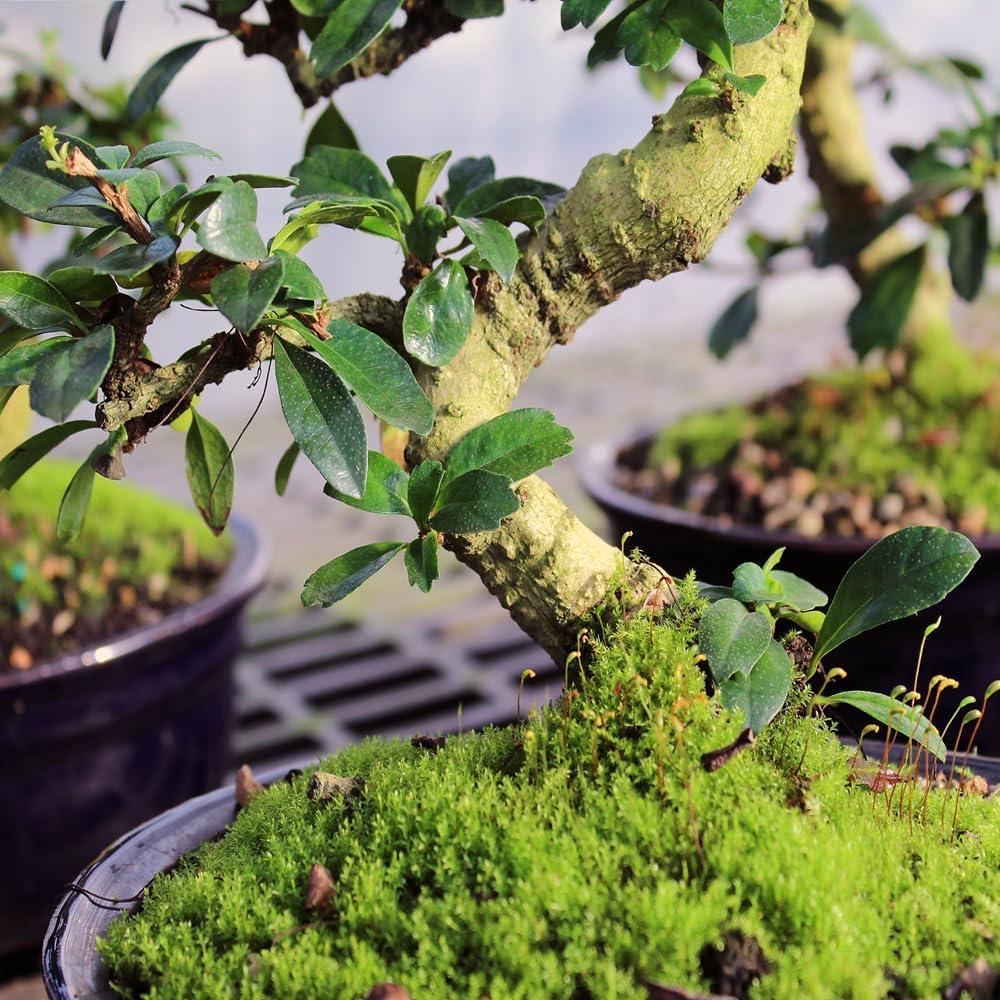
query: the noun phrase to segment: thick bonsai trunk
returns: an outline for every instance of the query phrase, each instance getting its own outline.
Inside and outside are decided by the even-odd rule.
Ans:
[[[566,343],[589,316],[643,279],[655,280],[702,260],[761,175],[777,181],[790,171],[792,128],[799,108],[806,44],[812,23],[805,0],[790,0],[782,26],[767,40],[737,49],[737,73],[766,75],[768,81],[756,97],[747,99],[727,88],[720,98],[680,98],[668,112],[654,117],[652,128],[634,149],[595,157],[526,249],[516,276],[506,289],[490,285],[481,293],[473,330],[463,351],[447,367],[420,371],[421,380],[436,408],[438,418],[431,436],[411,444],[409,459],[443,458],[469,429],[509,409],[526,377],[554,345]],[[534,476],[519,485],[523,508],[496,531],[445,542],[478,573],[520,626],[558,660],[575,646],[578,633],[623,571],[622,555],[583,525],[547,485]],[[663,577],[657,568],[627,563],[625,571],[640,601]]]

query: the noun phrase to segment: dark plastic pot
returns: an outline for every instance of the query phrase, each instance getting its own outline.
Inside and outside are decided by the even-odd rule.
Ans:
[[[125,634],[102,645],[40,665],[24,673],[0,675],[0,802],[5,803],[0,839],[0,954],[36,945],[67,882],[107,844],[142,821],[219,784],[227,767],[233,711],[232,664],[242,642],[242,614],[247,601],[263,581],[267,556],[257,536],[246,523],[232,523],[235,547],[231,561],[214,591],[196,603],[168,615],[155,625]]]
[[[728,585],[734,568],[743,561],[763,562],[776,548],[787,547],[780,567],[803,576],[832,595],[848,567],[872,544],[870,540],[835,537],[812,539],[789,532],[771,532],[752,525],[721,525],[716,520],[644,499],[615,486],[613,472],[619,454],[639,447],[655,433],[645,428],[620,439],[597,444],[582,456],[579,467],[584,488],[610,519],[610,537],[618,541],[627,530],[633,533],[628,543],[679,575],[694,567],[701,581]],[[897,684],[911,683],[923,629],[939,615],[943,618],[941,631],[928,641],[922,674],[925,681],[936,673],[957,679],[961,687],[942,696],[936,718],[945,721],[961,697],[972,694],[978,698],[990,682],[1000,676],[1000,534],[973,538],[982,556],[967,580],[940,604],[927,611],[860,636],[837,651],[835,664],[848,668],[851,687],[888,692]],[[981,753],[1000,756],[1000,725],[984,725],[977,742]]]
[[[232,787],[226,787],[184,803],[135,829],[114,843],[88,868],[77,877],[74,884],[96,896],[130,901],[117,905],[97,905],[78,891],[65,894],[50,922],[43,946],[42,965],[44,981],[50,1000],[115,1000],[116,994],[110,989],[106,971],[94,944],[121,911],[134,912],[141,903],[133,899],[158,874],[171,868],[181,856],[222,833],[234,818],[234,797]],[[1000,759],[970,758],[970,767],[993,784],[1000,781]],[[265,785],[281,779],[288,771],[283,767],[259,776]],[[877,756],[881,747],[873,746],[872,753]]]

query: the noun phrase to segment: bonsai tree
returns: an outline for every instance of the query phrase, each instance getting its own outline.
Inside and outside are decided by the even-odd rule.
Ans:
[[[95,474],[120,479],[125,456],[165,423],[187,422],[186,472],[195,502],[210,528],[223,531],[235,490],[231,447],[196,405],[206,388],[247,367],[272,369],[292,442],[276,468],[279,494],[300,452],[321,472],[331,499],[377,514],[405,514],[414,520],[414,537],[366,545],[330,559],[305,582],[306,605],[332,605],[402,553],[410,583],[427,591],[436,577],[440,544],[471,566],[524,630],[558,661],[567,658],[615,586],[656,604],[669,600],[670,576],[640,557],[628,560],[579,521],[535,473],[570,451],[571,434],[542,409],[510,410],[523,379],[556,347],[567,344],[585,320],[641,280],[657,280],[701,261],[759,178],[777,183],[792,170],[795,126],[813,21],[804,0],[727,0],[721,10],[708,0],[648,0],[619,12],[595,33],[592,64],[622,54],[633,64],[661,74],[684,43],[695,47],[704,67],[631,150],[595,155],[570,190],[522,177],[496,178],[491,158],[401,154],[387,160],[388,176],[361,151],[333,103],[321,115],[289,177],[218,173],[201,185],[165,184],[158,166],[184,158],[219,159],[212,150],[187,140],[97,146],[48,124],[17,148],[0,174],[0,199],[23,216],[90,231],[74,249],[80,263],[42,277],[13,270],[0,274],[0,309],[6,317],[0,386],[29,385],[32,408],[55,422],[0,461],[0,487],[9,488],[34,462],[72,434],[99,430],[104,436],[68,486],[59,511],[59,537],[71,538],[83,521]],[[405,23],[393,26],[399,3],[299,1],[265,4],[266,23],[245,19],[248,2],[212,2],[199,11],[241,43],[247,55],[279,58],[304,106],[310,106],[351,81],[392,68],[468,18],[500,14],[501,3],[407,4]],[[333,302],[299,253],[325,224],[397,242],[404,254],[400,300],[364,293]],[[976,553],[961,536],[931,532],[901,537],[875,561],[896,579],[902,552],[910,594],[863,618],[865,629],[936,601],[970,569]],[[176,359],[154,359],[147,339],[158,317],[188,298],[219,311],[220,331]],[[776,616],[753,587],[716,605],[725,647],[750,628],[749,663],[716,674],[719,684],[765,659]],[[858,629],[823,625],[818,591],[782,602],[773,563],[755,569],[754,582],[819,636],[813,661]],[[151,112],[173,75],[213,40],[205,39],[168,52],[143,76],[128,98],[127,113],[135,120]],[[265,241],[256,226],[257,187],[291,187],[287,222]],[[565,0],[563,27],[592,26],[609,3]],[[383,451],[368,451],[359,402],[383,422]],[[788,657],[782,653],[778,678],[782,703],[792,681]],[[103,43],[110,48],[123,6],[110,10]],[[93,403],[94,420],[71,419],[78,405]],[[911,576],[924,565],[927,584],[914,587]]]

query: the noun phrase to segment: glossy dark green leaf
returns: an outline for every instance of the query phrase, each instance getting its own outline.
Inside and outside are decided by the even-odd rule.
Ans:
[[[381,452],[368,451],[368,472],[364,496],[359,499],[339,493],[327,484],[323,491],[329,496],[358,509],[373,513],[410,515],[411,511],[408,500],[409,476],[399,465]]]
[[[749,612],[738,600],[723,598],[710,606],[703,615],[699,626],[698,645],[707,658],[712,675],[719,685],[736,674],[747,675],[766,651],[772,637],[772,625],[766,616],[759,612]]]
[[[411,208],[415,211],[423,205],[433,186],[451,156],[451,150],[446,150],[427,158],[411,155],[400,155],[391,157],[386,161],[390,174]]]
[[[99,273],[118,274],[131,278],[143,274],[157,264],[168,260],[176,251],[178,243],[176,239],[169,235],[161,235],[147,245],[139,244],[128,244],[94,260],[93,269]]]
[[[1,271],[0,276],[0,313],[16,324],[29,330],[64,329],[86,329],[74,308],[57,288],[44,279],[28,273],[17,271]]]
[[[212,159],[221,159],[220,154],[212,150],[193,142],[180,140],[165,140],[150,144],[136,153],[131,162],[131,166],[138,167],[145,167],[162,160],[191,156]]]
[[[116,293],[117,286],[113,279],[106,275],[95,273],[91,267],[69,266],[52,271],[47,277],[48,282],[54,287],[70,302],[100,302]],[[0,273],[0,283],[4,276]]]
[[[493,180],[476,187],[463,196],[453,209],[454,215],[466,218],[475,217],[496,219],[504,224],[515,221],[525,221],[525,224],[536,225],[541,219],[536,216],[533,208],[529,215],[533,222],[528,222],[519,217],[536,201],[542,205],[543,214],[565,191],[557,185],[521,177],[513,177]]]
[[[763,75],[757,74],[749,76],[740,76],[734,73],[726,72],[723,77],[726,80],[742,93],[754,96],[760,91],[767,82],[767,78]]]
[[[0,359],[19,345],[24,341],[34,336],[35,332],[11,323],[2,323],[0,327]]]
[[[429,264],[433,262],[437,255],[437,244],[448,230],[448,219],[445,211],[439,204],[424,204],[416,212],[406,231],[406,239],[410,251],[418,260]]]
[[[446,465],[446,480],[450,482],[473,470],[480,469],[508,478],[516,482],[549,465],[572,450],[573,432],[556,423],[553,415],[548,411],[536,408],[525,408],[504,413],[472,429],[460,439],[448,457]]]
[[[513,276],[520,254],[515,241],[507,227],[492,219],[468,218],[455,217],[455,220],[466,237],[473,245],[480,257],[492,270],[496,271],[505,283],[509,283]]]
[[[356,149],[318,145],[309,150],[305,158],[292,168],[292,173],[299,180],[294,192],[299,196],[309,195],[346,194],[360,195],[389,202],[392,197],[390,185],[376,164],[368,156]]]
[[[881,693],[866,691],[846,691],[817,699],[824,705],[848,705],[861,711],[924,746],[942,762],[946,759],[947,749],[940,735],[917,705],[912,706]]]
[[[399,212],[393,204],[365,196],[346,194],[335,194],[321,200],[308,195],[291,203],[285,211],[292,211],[301,208],[271,240],[272,252],[282,248],[295,253],[319,231],[315,227],[331,223],[354,229],[359,228],[398,241],[405,249],[405,239],[402,232]]]
[[[410,355],[432,367],[442,366],[452,360],[464,344],[472,327],[474,315],[474,304],[464,268],[455,261],[445,260],[433,271],[424,277],[411,296],[404,311],[403,330],[405,347]]]
[[[979,558],[977,549],[964,535],[941,528],[916,526],[905,528],[876,542],[850,567],[838,586],[815,644],[813,662],[817,662],[848,639],[880,625],[912,615],[939,602],[965,578]]]
[[[59,542],[65,544],[76,538],[83,527],[91,497],[96,474],[88,458],[79,467],[68,484],[61,500],[56,523],[56,535]]]
[[[198,242],[206,250],[224,259],[238,262],[261,259],[266,256],[266,247],[256,227],[257,199],[253,189],[244,181],[239,181],[222,191],[209,207],[201,221],[197,235]]]
[[[781,586],[780,602],[785,606],[793,608],[798,611],[805,612],[825,606],[828,600],[828,595],[808,582],[792,573],[781,570],[771,570],[769,575]]]
[[[858,302],[847,319],[851,345],[859,358],[864,358],[874,347],[889,349],[896,346],[910,311],[925,265],[926,247],[921,246],[889,262],[875,274],[864,287]]]
[[[723,312],[712,325],[709,335],[709,348],[716,357],[724,358],[734,346],[747,338],[757,319],[758,313],[758,288],[754,286],[741,293]]]
[[[512,488],[511,479],[478,468],[450,481],[440,489],[436,511],[430,519],[430,526],[439,531],[451,534],[468,534],[497,529],[503,519],[517,512],[520,507],[520,500]]]
[[[347,388],[337,374],[321,359],[276,337],[273,342],[278,388],[285,419],[294,438],[304,453],[335,490],[359,499],[364,495],[367,467],[367,446],[364,424]]]
[[[320,77],[330,76],[360,54],[384,29],[400,6],[403,0],[342,0],[329,13],[324,27],[313,43],[310,56]]]
[[[153,109],[175,77],[204,46],[218,38],[205,38],[186,43],[166,53],[150,66],[139,79],[129,96],[126,111],[128,118],[134,122]]]
[[[421,435],[429,434],[434,422],[434,408],[417,382],[410,367],[400,354],[374,333],[345,320],[331,320],[327,328],[331,338],[323,341],[307,330],[305,337],[317,353],[344,381],[376,416],[394,426],[412,430]]]
[[[73,245],[73,256],[79,257],[88,255],[123,231],[122,226],[117,224],[100,227]]]
[[[170,218],[176,204],[190,192],[185,183],[179,183],[166,190],[151,205],[145,217],[156,234],[174,234],[174,225]]]
[[[411,471],[408,489],[408,501],[412,515],[419,528],[424,529],[435,506],[444,472],[443,466],[437,461],[425,460]]]
[[[81,431],[92,429],[98,426],[92,421],[78,420],[52,426],[36,434],[15,448],[0,460],[0,490],[10,489],[24,473],[70,436]]]
[[[982,288],[989,256],[989,222],[983,192],[975,192],[961,212],[947,221],[946,228],[949,240],[948,264],[953,286],[957,294],[968,302],[974,300]]]
[[[468,193],[495,179],[495,168],[493,159],[488,156],[477,158],[466,157],[458,160],[449,168],[448,175],[449,184],[444,197],[445,203],[453,209]]]
[[[504,0],[444,0],[444,5],[448,12],[460,18],[467,19],[476,19],[493,17],[502,15],[504,10]]]
[[[352,129],[331,99],[327,104],[326,108],[313,125],[308,135],[305,146],[305,152],[309,153],[315,146],[326,146],[353,149],[359,149],[359,144]]]
[[[405,561],[409,583],[425,593],[430,592],[433,582],[439,577],[438,564],[438,546],[437,537],[434,532],[429,532],[421,538],[414,539],[406,548]]]
[[[64,341],[56,348],[48,352],[38,365],[30,384],[30,405],[36,412],[57,422],[65,421],[76,406],[89,398],[97,391],[110,365],[114,352],[115,339],[113,327],[107,325],[98,328],[81,338]]]
[[[641,6],[646,0],[634,0],[612,18],[595,33],[593,43],[587,55],[587,67],[592,70],[603,63],[615,60],[622,50],[617,38],[618,31],[626,17]]]
[[[727,708],[741,711],[747,724],[755,733],[759,733],[784,705],[791,687],[792,675],[792,665],[786,652],[779,642],[771,639],[769,646],[748,675],[738,674],[719,684],[719,695],[721,703]]]
[[[102,59],[107,60],[115,39],[125,5],[125,0],[113,0],[108,9],[103,23],[101,45],[101,53]]]
[[[0,386],[28,385],[32,380],[38,367],[49,353],[55,350],[61,350],[61,345],[70,342],[70,337],[55,337],[43,341],[15,346],[5,352],[0,359]]]
[[[726,33],[733,45],[747,44],[767,36],[779,25],[783,14],[783,0],[724,0],[723,11],[723,20]]]
[[[778,595],[769,587],[767,578],[761,566],[751,562],[744,562],[735,569],[733,575],[733,583],[731,589],[732,597],[745,604],[753,604],[768,603]]]
[[[234,470],[229,446],[218,428],[196,411],[192,411],[192,421],[187,434],[185,450],[187,478],[192,497],[204,521],[216,535],[221,534],[228,520],[232,504],[234,489]]]
[[[199,187],[183,195],[175,201],[168,214],[168,219],[178,218],[186,224],[194,220],[203,212],[220,196],[222,192],[232,187],[235,183],[230,177],[216,177]]]
[[[97,208],[84,206],[50,209],[51,205],[62,197],[76,190],[91,189],[88,181],[49,169],[46,164],[50,157],[42,147],[40,137],[36,135],[19,145],[0,172],[0,200],[27,217],[49,223],[90,228],[106,226],[110,218],[107,207]],[[67,133],[57,131],[56,136],[60,144],[67,142],[78,148],[94,162],[97,158],[96,150],[87,142]]]
[[[649,66],[657,71],[666,67],[672,60],[682,44],[682,39],[674,32],[666,19],[672,0],[649,0],[644,4],[627,15],[618,30],[617,41],[623,50],[627,62],[634,66]]]
[[[108,223],[112,223],[118,220],[118,216],[108,205],[104,198],[95,188],[89,187],[67,192],[50,205],[50,211],[60,212],[65,209],[86,208],[94,213],[95,218],[99,218]]]
[[[270,189],[294,186],[297,182],[297,178],[291,176],[255,173],[235,173],[228,176],[234,183],[242,181],[248,184],[252,189]]]
[[[282,261],[284,265],[281,280],[281,286],[284,290],[286,298],[314,302],[319,302],[325,300],[327,296],[321,283],[306,262],[296,255],[283,250],[279,250],[273,255]]]
[[[711,0],[671,0],[668,14],[670,27],[687,42],[714,61],[729,70],[733,70],[733,59],[732,44],[726,32],[722,14]]]
[[[275,490],[278,496],[284,496],[293,467],[301,451],[297,443],[293,441],[284,452],[279,460],[275,472]]]
[[[720,91],[720,85],[716,80],[705,77],[699,77],[685,86],[679,95],[679,99],[683,98],[702,97],[715,97],[719,95]]]
[[[99,146],[95,148],[99,158],[98,167],[101,164],[108,168],[116,169],[123,168],[132,154],[128,146],[119,144],[111,146]]]
[[[305,583],[301,598],[303,605],[309,607],[317,606],[328,607],[348,596],[377,571],[384,567],[401,551],[408,547],[406,542],[382,542],[365,545],[352,550],[326,564],[311,575]]]
[[[256,328],[280,290],[284,265],[280,257],[267,257],[254,269],[242,264],[227,268],[213,278],[210,286],[213,302],[222,313],[240,332],[247,334]]]
[[[562,30],[569,30],[578,25],[590,28],[609,5],[610,0],[562,0],[560,15]]]

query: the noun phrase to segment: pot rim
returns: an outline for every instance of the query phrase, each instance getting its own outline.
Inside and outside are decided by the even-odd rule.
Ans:
[[[864,537],[823,536],[812,538],[787,530],[769,531],[761,527],[743,522],[722,525],[717,518],[689,512],[672,505],[662,504],[636,495],[614,484],[612,476],[618,454],[623,450],[650,439],[665,425],[642,424],[626,432],[598,441],[577,454],[576,460],[578,475],[587,494],[603,509],[613,508],[665,525],[707,532],[749,545],[796,548],[846,556],[859,556],[877,539]],[[969,536],[980,552],[1000,553],[1000,533]]]
[[[0,673],[0,691],[40,684],[51,679],[96,666],[107,667],[132,655],[143,648],[176,636],[203,624],[248,600],[263,584],[270,558],[269,546],[249,521],[234,516],[229,525],[233,538],[233,551],[225,569],[210,592],[198,600],[167,614],[156,623],[135,628],[88,647],[39,664],[26,671]]]

